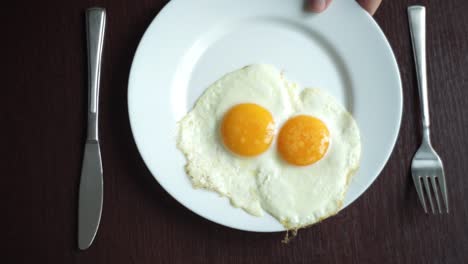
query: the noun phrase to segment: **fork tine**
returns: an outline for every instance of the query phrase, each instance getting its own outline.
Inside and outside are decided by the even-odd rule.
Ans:
[[[430,177],[431,179],[432,187],[436,201],[439,213],[442,214],[442,208],[441,208],[437,185],[436,180],[437,177],[433,176],[435,177]]]
[[[445,179],[444,174],[444,172],[443,171],[440,177],[438,177],[438,179],[439,185],[444,202],[446,208],[446,212],[449,213],[448,195],[447,195]]]
[[[423,176],[422,178],[424,183],[426,193],[430,204],[433,215],[435,213],[434,206],[432,201],[430,188],[428,178],[427,176]]]
[[[414,182],[416,190],[425,213],[427,213],[427,209],[423,192],[422,187],[421,181],[419,176],[415,177],[413,177]]]

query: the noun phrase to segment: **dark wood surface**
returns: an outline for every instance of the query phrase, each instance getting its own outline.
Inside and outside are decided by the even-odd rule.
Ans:
[[[4,3],[1,16],[2,102],[0,115],[2,127],[1,176],[1,195],[2,213],[0,223],[2,238],[0,263],[295,263],[468,263],[468,120],[468,3],[464,0],[433,0],[429,1],[385,0],[375,17],[392,45],[400,68],[404,91],[404,113],[399,139],[391,158],[378,179],[364,195],[338,215],[299,233],[297,238],[287,245],[280,243],[283,233],[261,234],[237,231],[207,221],[182,207],[159,186],[145,166],[136,149],[129,126],[126,101],[128,75],[134,52],[145,29],[167,1],[159,0],[68,1],[47,0],[43,1],[11,1]],[[105,170],[104,207],[100,229],[93,246],[85,252],[77,251],[77,197],[86,121],[87,76],[85,50],[84,9],[93,5],[107,7],[108,16],[101,90],[101,127],[103,163]],[[428,67],[434,144],[445,163],[451,209],[450,215],[434,216],[424,214],[418,202],[409,174],[410,160],[420,141],[417,94],[405,8],[412,3],[425,3],[428,7]]]

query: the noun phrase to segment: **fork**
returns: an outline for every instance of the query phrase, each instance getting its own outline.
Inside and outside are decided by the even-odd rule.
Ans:
[[[425,195],[429,203],[433,214],[436,213],[432,198],[432,194],[435,198],[439,213],[443,212],[439,196],[439,189],[443,200],[447,214],[449,210],[447,192],[443,164],[440,158],[431,145],[430,136],[430,124],[427,83],[426,68],[426,47],[425,40],[426,36],[425,21],[425,6],[415,5],[408,7],[408,13],[411,36],[418,83],[422,120],[422,143],[413,158],[411,166],[411,171],[416,190],[425,213],[428,211],[426,206]]]

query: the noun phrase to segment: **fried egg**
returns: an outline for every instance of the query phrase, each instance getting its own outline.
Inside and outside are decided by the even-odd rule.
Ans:
[[[194,187],[212,190],[230,199],[232,205],[244,209],[247,213],[261,217],[265,211],[282,223],[286,229],[297,229],[317,222],[338,212],[341,207],[350,178],[358,168],[361,148],[358,128],[353,118],[333,97],[318,89],[302,89],[296,84],[286,80],[282,73],[272,65],[254,64],[227,74],[205,90],[192,109],[178,124],[177,146],[184,154],[187,160],[186,171]]]

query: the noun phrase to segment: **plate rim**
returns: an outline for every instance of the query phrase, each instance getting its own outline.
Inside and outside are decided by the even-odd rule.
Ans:
[[[166,192],[181,205],[197,215],[210,221],[221,225],[227,227],[243,231],[266,233],[283,232],[286,230],[275,230],[271,231],[267,230],[256,230],[243,227],[232,226],[214,219],[210,216],[199,213],[188,205],[181,201],[158,180],[157,174],[148,166],[149,162],[146,157],[142,154],[142,148],[137,139],[135,129],[135,125],[132,120],[132,104],[130,99],[131,97],[131,84],[135,66],[135,61],[142,48],[142,43],[144,43],[150,33],[151,29],[157,23],[159,18],[169,11],[174,4],[184,0],[172,0],[167,3],[158,13],[147,27],[138,44],[133,57],[127,84],[128,89],[127,94],[127,107],[130,126],[133,138],[138,151],[148,170],[156,181],[164,190]],[[378,178],[390,160],[392,154],[396,147],[401,129],[403,114],[404,99],[403,94],[403,88],[401,79],[401,75],[396,58],[395,54],[389,42],[384,33],[377,23],[370,14],[361,9],[361,14],[367,17],[368,22],[371,26],[373,31],[378,34],[384,45],[390,52],[391,66],[396,74],[396,77],[398,85],[398,114],[397,123],[394,127],[396,128],[391,141],[390,148],[386,151],[384,160],[379,165],[377,170],[378,172],[373,179],[363,186],[363,190],[348,204],[340,209],[340,211],[348,207],[361,197],[371,186]]]

